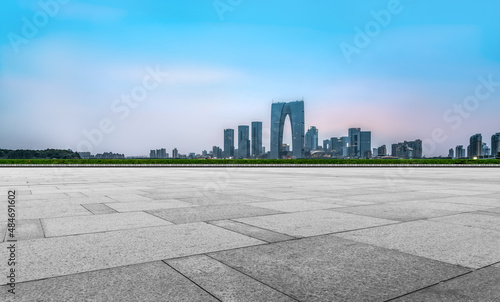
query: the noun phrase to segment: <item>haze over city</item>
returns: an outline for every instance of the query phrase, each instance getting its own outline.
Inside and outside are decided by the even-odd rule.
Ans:
[[[163,2],[97,1],[54,1],[58,6],[42,7],[35,1],[6,2],[0,14],[0,140],[2,148],[13,149],[78,148],[78,143],[85,139],[83,132],[98,128],[103,120],[110,121],[113,130],[105,134],[101,143],[92,147],[92,153],[111,151],[133,155],[147,155],[150,149],[178,148],[180,153],[198,152],[223,143],[223,129],[263,121],[263,145],[269,150],[269,133],[272,102],[305,99],[305,127],[317,126],[320,140],[347,135],[347,128],[358,127],[372,131],[372,147],[408,140],[430,139],[435,128],[441,129],[447,140],[436,144],[435,152],[424,154],[428,156],[446,155],[449,148],[467,144],[471,135],[481,133],[486,138],[499,131],[500,93],[500,22],[494,1],[483,1],[473,5],[451,1],[353,1],[342,3],[330,1],[234,1],[224,6],[217,1],[167,1]],[[138,93],[136,87],[146,87],[146,95],[138,102],[127,102],[123,96]],[[291,143],[290,127],[286,126],[284,142]],[[48,20],[37,19],[41,12],[47,12]]]

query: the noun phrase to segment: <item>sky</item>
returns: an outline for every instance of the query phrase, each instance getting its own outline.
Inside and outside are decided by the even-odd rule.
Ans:
[[[471,135],[481,133],[489,146],[492,135],[500,130],[500,3],[496,0],[473,1],[387,0],[314,1],[306,0],[185,0],[151,1],[43,0],[37,1],[19,0],[4,2],[0,14],[0,149],[35,149],[58,148],[99,153],[112,151],[130,156],[148,155],[150,149],[166,148],[169,154],[174,147],[182,154],[210,150],[214,145],[223,146],[223,129],[247,125],[254,121],[263,121],[263,145],[269,150],[269,128],[272,102],[304,100],[306,127],[317,126],[320,142],[331,137],[346,136],[348,128],[359,127],[372,132],[372,148],[405,140],[424,139],[424,156],[448,155],[448,148],[467,144]],[[284,142],[291,143],[291,132],[287,127]]]

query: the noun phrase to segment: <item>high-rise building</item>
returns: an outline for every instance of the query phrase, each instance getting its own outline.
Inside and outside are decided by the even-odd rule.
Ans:
[[[318,146],[318,130],[315,126],[311,126],[308,130],[305,135],[305,151],[312,151],[317,150]]]
[[[360,151],[361,139],[361,129],[359,128],[350,128],[348,131],[349,142],[348,149],[348,157],[353,158],[357,158],[361,157]]]
[[[450,148],[449,151],[448,157],[450,158],[454,158],[454,152],[453,148]]]
[[[387,150],[386,145],[382,145],[381,147],[378,147],[377,152],[377,156],[382,157],[387,156]]]
[[[480,157],[482,156],[482,135],[480,134],[476,134],[470,137],[470,142],[468,150],[468,156],[469,158]]]
[[[483,142],[482,145],[482,155],[483,157],[487,157],[490,156],[490,150],[491,150],[487,145],[487,144]]]
[[[331,140],[326,139],[328,140],[323,140],[323,150],[326,152],[331,152]]]
[[[157,150],[150,150],[150,158],[154,159],[157,158],[156,151]]]
[[[155,150],[151,150],[150,155],[151,158],[152,152],[154,152],[155,157],[152,158],[164,159],[167,158],[166,153],[166,149],[162,148],[161,149],[157,149],[155,152]]]
[[[410,153],[412,159],[419,159],[423,157],[422,150],[422,140],[418,139],[414,141],[406,141],[395,144],[392,144],[392,156],[400,158],[406,158]],[[412,148],[411,153],[406,149],[401,147],[403,147]],[[406,153],[402,154],[398,154],[398,150],[402,150]]]
[[[272,103],[271,121],[270,158],[273,159],[277,159],[282,157],[283,131],[286,117],[289,116],[292,130],[292,142],[293,156],[296,158],[303,158],[304,156],[304,112],[304,101],[294,101],[296,102],[280,103]]]
[[[212,157],[214,158],[221,159],[223,155],[223,152],[221,148],[217,146],[213,146],[212,151]]]
[[[349,137],[345,136],[346,137],[341,137],[342,139],[343,145],[342,149],[343,149],[342,153],[342,157],[348,157],[348,152],[349,148],[348,150],[349,142]]]
[[[251,133],[251,139],[252,155],[253,157],[257,157],[261,155],[262,153],[262,122],[252,122],[251,125],[252,128]]]
[[[396,144],[392,144],[391,147],[391,156],[396,157],[398,157],[397,153],[397,149],[400,145],[400,143],[394,143]]]
[[[455,152],[455,158],[460,159],[465,158],[466,156],[466,151],[463,146],[464,145],[458,145],[457,147],[456,145]]]
[[[179,158],[178,152],[177,148],[174,148],[172,151],[172,158],[176,159]]]
[[[331,144],[330,142],[331,147],[332,157],[339,158],[340,158],[344,157],[344,139],[341,137],[332,137],[330,140]]]
[[[234,157],[234,129],[224,129],[224,157],[227,158]]]
[[[494,157],[500,157],[500,133],[497,133],[493,135],[491,139],[491,155]]]
[[[241,125],[239,126],[238,127],[238,157],[241,158],[250,158],[250,149],[249,130],[249,126]]]
[[[361,131],[360,134],[360,156],[365,159],[370,158],[372,157],[371,148],[371,131]]]

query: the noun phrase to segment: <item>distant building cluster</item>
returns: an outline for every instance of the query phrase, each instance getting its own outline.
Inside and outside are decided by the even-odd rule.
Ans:
[[[491,148],[486,143],[482,141],[482,135],[478,134],[472,135],[469,140],[469,144],[466,149],[461,145],[456,146],[454,152],[452,148],[449,151],[448,157],[458,159],[462,159],[467,158],[471,159],[486,158],[500,158],[500,133],[494,133],[491,138]]]
[[[78,152],[78,153],[82,159],[123,159],[125,158],[124,154],[115,153],[109,152],[99,153],[95,155],[91,155],[91,153],[89,152]]]
[[[162,149],[150,150],[150,154],[149,158],[156,159],[164,159],[169,158],[169,154],[167,153],[165,148],[160,148]]]
[[[298,101],[272,103],[271,112],[270,139],[270,149],[267,153],[262,141],[262,121],[254,121],[249,125],[240,125],[236,129],[223,129],[223,147],[213,145],[210,151],[204,150],[199,154],[194,153],[180,154],[177,148],[173,149],[170,157],[165,148],[150,150],[149,158],[154,159],[204,159],[208,158],[223,159],[233,159],[268,158],[272,159],[295,158],[325,158],[348,159],[392,158],[405,159],[423,159],[423,142],[419,139],[393,143],[390,150],[384,145],[372,148],[372,131],[364,131],[359,128],[348,128],[346,136],[333,137],[320,141],[319,130],[316,126],[310,126],[306,132],[304,118],[304,100]],[[470,137],[469,145],[465,148],[462,144],[450,149],[447,158],[500,158],[500,133],[496,133],[491,138],[491,147],[482,141],[482,134],[476,134]],[[88,152],[79,152],[81,158],[86,159],[98,158],[103,159],[110,159],[125,158],[123,154],[117,154],[109,152],[93,155]],[[285,121],[288,117],[290,122],[292,138],[291,145],[283,141]]]

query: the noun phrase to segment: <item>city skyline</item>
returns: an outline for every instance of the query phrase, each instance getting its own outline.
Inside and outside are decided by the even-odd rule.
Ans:
[[[262,145],[270,152],[271,102],[305,99],[305,128],[317,126],[320,140],[345,136],[348,128],[358,127],[372,131],[372,148],[415,139],[432,140],[437,146],[425,156],[447,155],[450,148],[461,145],[466,148],[472,135],[482,133],[484,141],[498,131],[498,115],[500,104],[500,23],[495,13],[499,4],[493,0],[471,4],[448,1],[372,1],[341,3],[301,1],[244,1],[224,12],[216,9],[212,1],[145,3],[125,1],[69,1],[44,0],[8,2],[0,14],[0,147],[7,149],[40,149],[53,148],[90,151],[94,154],[111,151],[132,155],[148,155],[149,150],[178,148],[180,154],[211,149],[213,145],[224,146],[221,130],[262,120]],[[285,124],[284,143],[292,144],[290,126]],[[440,134],[446,139],[432,139],[437,129]],[[89,138],[99,130],[103,136],[94,135],[95,144]],[[46,14],[47,19],[35,19]]]

